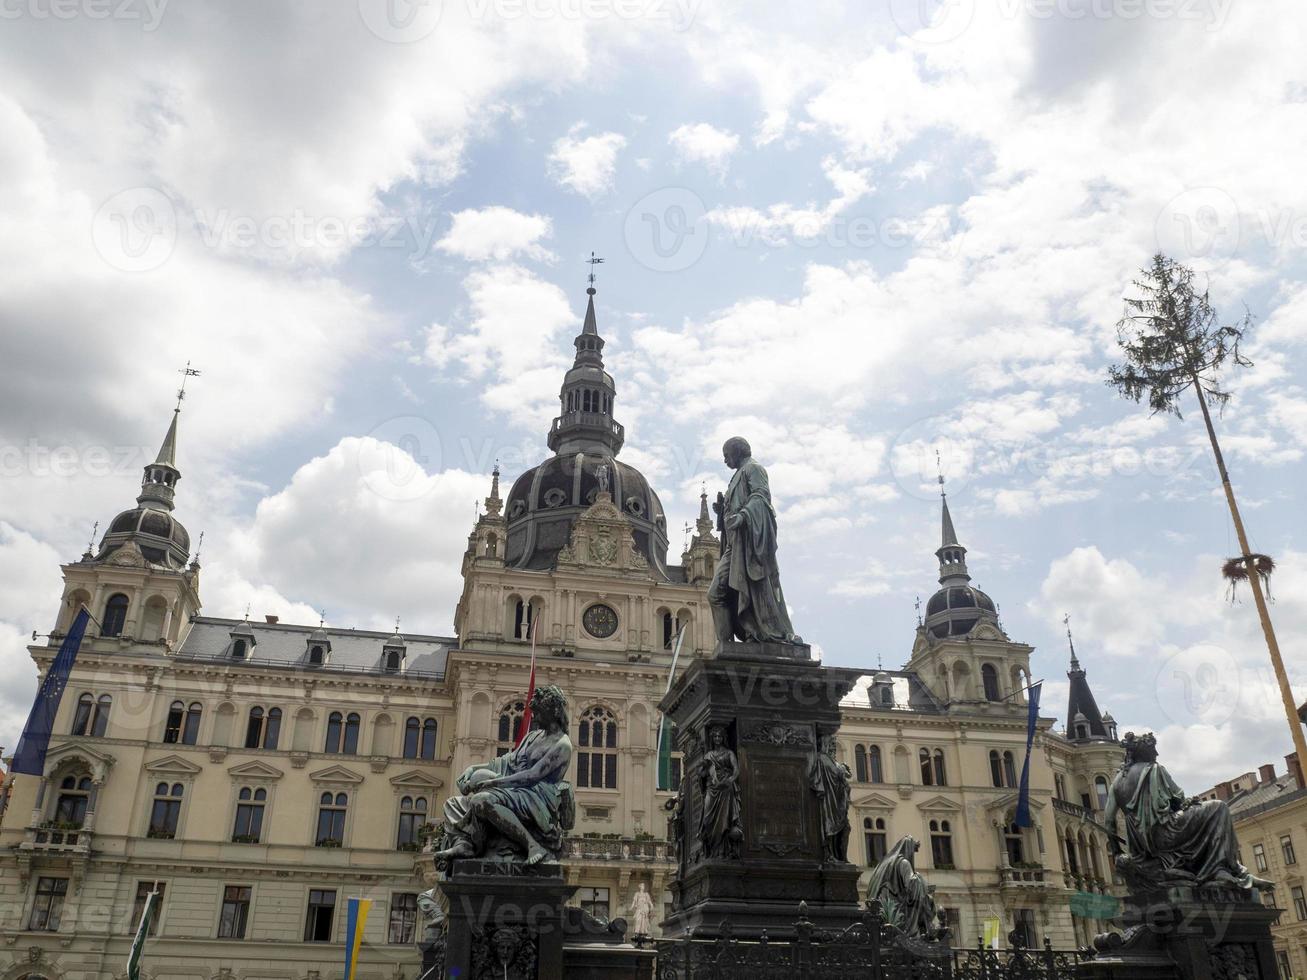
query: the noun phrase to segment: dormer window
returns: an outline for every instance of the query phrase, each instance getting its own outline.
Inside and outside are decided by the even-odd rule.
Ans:
[[[243,639],[238,639],[234,641],[232,648],[232,659],[241,660],[245,659],[247,652],[247,642]]]
[[[324,663],[325,655],[324,646],[314,644],[309,651],[309,664],[316,666],[320,666]]]
[[[399,650],[389,649],[385,651],[384,660],[384,669],[388,672],[394,673],[399,671],[401,666],[402,656]]]
[[[383,647],[382,656],[382,669],[388,673],[398,673],[403,669],[406,653],[406,646],[404,638],[397,633],[388,639]]]

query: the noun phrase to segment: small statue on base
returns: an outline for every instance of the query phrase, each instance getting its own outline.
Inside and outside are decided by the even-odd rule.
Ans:
[[[714,725],[709,729],[708,748],[701,763],[702,811],[700,826],[700,840],[703,858],[738,858],[740,845],[743,839],[738,762],[736,755],[726,744],[726,729],[720,725]]]
[[[1109,832],[1109,849],[1115,856],[1115,864],[1133,893],[1179,886],[1201,887],[1220,886],[1242,891],[1271,887],[1271,883],[1252,875],[1237,859],[1238,847],[1228,804],[1223,801],[1187,798],[1158,760],[1155,735],[1148,733],[1137,736],[1132,731],[1123,738],[1125,753],[1122,769],[1113,780],[1103,818]],[[1115,833],[1118,812],[1125,817],[1127,853],[1121,853],[1121,840]]]
[[[809,785],[817,796],[821,817],[825,860],[847,864],[847,850],[850,833],[848,813],[850,801],[850,781],[852,774],[849,768],[835,759],[835,737],[822,735],[818,752],[814,755],[809,774]]]
[[[723,548],[708,594],[719,642],[728,643],[737,637],[743,640],[797,643],[780,585],[777,558],[777,523],[766,470],[752,458],[750,444],[738,435],[727,440],[723,447],[724,462],[734,472],[725,495],[713,506],[717,513]]]
[[[630,909],[634,926],[634,937],[646,937],[650,935],[651,925],[651,918],[654,907],[652,898],[647,891],[644,883],[640,882],[637,890],[630,903]]]
[[[934,924],[936,907],[931,888],[915,869],[915,855],[920,845],[912,836],[903,836],[874,868],[868,887],[867,900],[880,902],[887,924],[895,927],[908,937],[922,939],[935,938]]]
[[[532,717],[538,726],[531,729],[518,747],[491,762],[469,766],[455,782],[460,794],[445,801],[443,848],[434,854],[436,867],[447,871],[455,859],[472,858],[501,861],[523,861],[529,865],[560,859],[564,835],[575,823],[575,799],[572,787],[566,778],[572,754],[566,705],[562,691],[554,684],[537,689],[531,701]]]

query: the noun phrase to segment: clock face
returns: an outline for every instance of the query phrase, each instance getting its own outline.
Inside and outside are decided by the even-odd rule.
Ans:
[[[599,638],[607,638],[613,635],[618,627],[618,620],[616,612],[609,605],[598,603],[587,608],[583,614],[583,626],[590,635]]]

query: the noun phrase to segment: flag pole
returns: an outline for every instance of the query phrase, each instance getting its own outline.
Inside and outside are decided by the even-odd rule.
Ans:
[[[526,737],[532,723],[532,712],[531,703],[535,692],[536,656],[536,639],[538,627],[538,617],[533,614],[530,631],[531,645],[531,653],[529,682],[524,711],[521,722],[519,734],[514,744],[514,749],[519,748]]]
[[[658,757],[655,787],[660,790],[670,789],[670,744],[664,740],[670,738],[670,733],[667,729],[667,716],[660,710],[660,719],[657,744]],[[664,694],[664,699],[671,690],[687,624],[683,623],[678,631],[671,661],[668,679]]]

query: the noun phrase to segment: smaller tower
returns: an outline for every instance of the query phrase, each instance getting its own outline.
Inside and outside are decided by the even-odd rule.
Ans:
[[[1070,654],[1070,668],[1067,673],[1070,683],[1068,706],[1066,718],[1066,736],[1072,742],[1096,740],[1116,740],[1114,720],[1110,725],[1101,713],[1077,656],[1067,614],[1064,619]]]
[[[546,441],[550,449],[563,456],[579,453],[609,457],[617,455],[624,441],[624,429],[614,418],[615,384],[611,375],[605,371],[602,353],[605,343],[598,331],[594,303],[596,292],[591,275],[591,284],[586,291],[588,298],[582,330],[573,341],[576,351],[573,367],[566,373],[560,392],[560,415],[554,419]]]
[[[682,555],[682,565],[685,571],[686,581],[692,584],[700,584],[710,582],[714,574],[720,553],[720,542],[714,533],[714,523],[710,515],[706,489],[701,490],[699,515],[695,524],[695,532],[691,538],[688,547]]]

